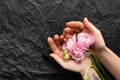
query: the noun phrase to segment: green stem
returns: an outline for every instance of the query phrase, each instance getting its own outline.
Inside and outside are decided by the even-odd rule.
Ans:
[[[111,80],[110,77],[106,72],[106,71],[102,66],[97,58],[94,54],[92,50],[89,49],[89,52],[92,54],[89,56],[92,61],[92,63],[96,66],[96,70],[98,74],[101,78],[101,80]]]

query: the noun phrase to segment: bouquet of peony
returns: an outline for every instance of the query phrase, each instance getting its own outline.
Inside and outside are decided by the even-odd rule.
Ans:
[[[77,62],[79,62],[86,57],[89,57],[91,60],[93,65],[94,65],[97,72],[101,79],[102,80],[111,80],[109,75],[107,73],[105,68],[103,67],[95,56],[92,50],[90,50],[90,46],[94,44],[95,40],[93,36],[87,33],[83,32],[82,33],[76,34],[75,34],[70,38],[69,38],[67,42],[62,45],[62,48],[64,52],[64,59],[72,59],[76,61]]]

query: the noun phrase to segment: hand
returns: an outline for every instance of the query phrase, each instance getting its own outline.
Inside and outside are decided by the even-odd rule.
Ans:
[[[83,31],[84,29],[84,24],[82,22],[78,21],[69,21],[71,22],[67,22],[66,25],[67,26],[63,31],[62,37],[63,35],[64,37],[64,42],[68,41],[66,40],[69,39],[71,37],[72,37],[73,34],[78,34],[78,33]]]
[[[60,36],[60,37],[57,35],[55,35],[53,40],[50,36],[48,39],[48,43],[50,47],[53,52],[53,53],[50,54],[51,57],[57,62],[65,69],[76,72],[81,73],[83,76],[88,66],[92,64],[90,59],[88,58],[86,58],[79,63],[71,59],[69,60],[65,60],[63,57],[63,53],[62,48],[61,50],[63,36]]]
[[[65,25],[67,26],[64,30],[62,35],[64,36],[64,41],[67,41],[68,37],[69,38],[74,34],[81,32],[87,32],[92,35],[93,35],[95,39],[95,43],[92,45],[92,49],[96,55],[97,55],[106,48],[106,46],[104,40],[100,31],[90,22],[89,22],[87,18],[84,18],[83,23],[82,22],[74,21],[69,22]]]

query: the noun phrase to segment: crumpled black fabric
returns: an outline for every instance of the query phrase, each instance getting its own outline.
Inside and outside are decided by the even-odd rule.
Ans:
[[[119,56],[120,56],[120,37],[119,39],[120,33],[120,1],[118,0],[0,0],[0,80],[82,80],[79,74],[75,73],[65,70],[58,65],[53,59],[48,56],[51,52],[49,47],[47,43],[47,37],[51,36],[52,38],[54,34],[61,34],[65,26],[65,23],[72,20],[82,21],[84,17],[88,17],[89,20],[99,29],[100,29],[104,37],[107,46],[111,49]]]

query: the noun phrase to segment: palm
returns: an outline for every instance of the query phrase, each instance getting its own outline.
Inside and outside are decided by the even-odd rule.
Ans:
[[[50,47],[53,52],[53,54],[51,54],[51,58],[52,56],[55,60],[57,62],[65,69],[70,70],[75,72],[79,72],[83,70],[84,68],[85,70],[87,66],[91,64],[91,62],[89,58],[86,58],[79,63],[71,59],[69,60],[65,60],[63,57],[63,52],[61,48],[61,43],[59,42],[61,42],[58,36],[56,36],[55,35],[54,40],[52,38],[48,38],[48,43]]]
[[[68,70],[70,70],[76,72],[81,72],[84,66],[86,66],[86,64],[88,64],[88,60],[90,65],[90,63],[91,63],[89,59],[87,58],[85,59],[79,63],[74,61],[75,60],[71,60],[65,61],[64,59],[63,63],[64,63],[62,67]],[[87,65],[87,66],[88,66],[88,65]]]

